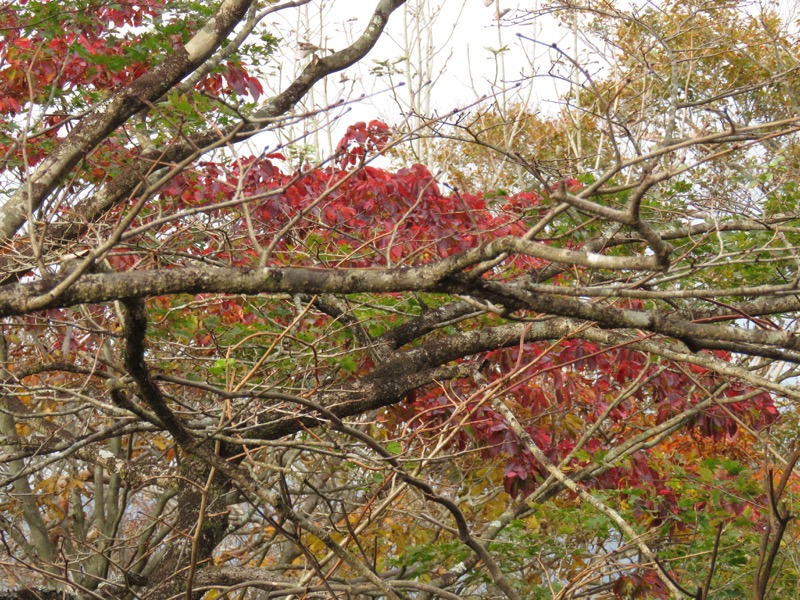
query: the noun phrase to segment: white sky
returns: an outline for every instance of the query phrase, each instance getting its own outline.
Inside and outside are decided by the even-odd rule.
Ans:
[[[572,33],[559,27],[554,17],[546,17],[525,25],[512,25],[517,8],[532,10],[538,9],[538,0],[496,0],[488,7],[483,0],[410,0],[392,15],[384,36],[361,63],[316,85],[306,102],[306,108],[327,106],[341,98],[370,97],[351,107],[336,125],[315,135],[312,143],[324,151],[334,145],[348,124],[378,118],[385,119],[391,126],[401,121],[413,104],[423,114],[441,113],[470,104],[483,95],[504,94],[499,100],[504,103],[513,98],[535,108],[558,97],[552,78],[537,79],[533,86],[528,78],[535,72],[546,74],[550,68],[549,45],[555,42],[562,48],[572,47]],[[310,59],[298,51],[298,43],[308,43],[330,50],[339,50],[362,32],[372,14],[376,0],[317,0],[299,9],[280,13],[281,19],[270,24],[284,40],[279,66],[284,84]],[[397,73],[377,77],[369,72],[380,62],[393,65]],[[512,85],[521,80],[528,80],[527,85],[511,90]],[[507,10],[506,14],[498,28],[497,14]],[[537,40],[539,44],[517,37],[518,33]],[[406,84],[390,92],[391,85]]]

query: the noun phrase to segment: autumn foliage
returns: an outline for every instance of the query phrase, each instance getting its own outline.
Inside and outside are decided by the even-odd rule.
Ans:
[[[283,69],[290,43],[275,33],[271,15],[303,7],[301,3],[47,2],[26,0],[0,7],[0,432],[0,582],[2,598],[344,597],[353,598],[657,598],[766,597],[796,589],[797,400],[797,250],[800,246],[796,89],[797,41],[768,6],[756,19],[742,3],[662,2],[658,10],[558,3],[553,23],[584,30],[612,67],[593,75],[565,48],[550,44],[552,77],[570,84],[552,115],[521,102],[502,104],[505,90],[436,118],[372,118],[360,103],[328,153],[309,146],[313,128],[344,105],[302,107],[315,83],[366,59],[395,11],[410,10],[401,0],[376,0],[369,26],[339,46],[311,47],[295,70]],[[430,143],[429,165],[414,154],[419,139]],[[514,24],[543,18],[520,10]]]

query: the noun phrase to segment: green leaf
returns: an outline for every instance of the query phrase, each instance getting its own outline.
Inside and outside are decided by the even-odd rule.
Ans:
[[[218,377],[224,376],[227,372],[235,366],[236,360],[232,358],[220,358],[214,362],[212,366],[209,368],[209,372],[214,375]]]
[[[390,453],[394,455],[398,455],[402,453],[403,449],[402,445],[397,441],[390,441],[386,446],[386,450]]]

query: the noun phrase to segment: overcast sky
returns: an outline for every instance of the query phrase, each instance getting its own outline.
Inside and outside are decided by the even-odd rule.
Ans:
[[[571,48],[572,33],[558,27],[554,18],[546,17],[521,25],[513,24],[521,14],[517,8],[537,10],[538,0],[496,0],[487,6],[485,0],[410,0],[392,15],[387,32],[365,60],[342,74],[337,74],[318,84],[308,99],[307,107],[321,108],[341,98],[357,98],[364,94],[371,96],[353,106],[327,134],[317,136],[316,143],[323,147],[327,138],[334,143],[346,126],[356,121],[382,118],[394,125],[401,120],[413,101],[423,113],[443,112],[472,103],[481,96],[505,92],[504,101],[513,97],[536,109],[557,98],[553,80],[546,77],[512,90],[516,82],[527,81],[533,73],[546,74],[550,65],[548,44],[558,43],[560,48]],[[340,49],[362,32],[367,25],[376,0],[316,0],[300,10],[280,12],[282,20],[271,23],[285,41],[278,62],[284,83],[311,59],[303,54],[314,50],[306,44],[323,48],[320,52]],[[421,64],[425,73],[421,76],[415,75]],[[408,54],[411,50],[409,65],[401,59]],[[432,83],[426,87],[419,84],[430,79]],[[498,28],[497,12],[503,14]],[[430,63],[425,65],[427,56],[432,56]]]

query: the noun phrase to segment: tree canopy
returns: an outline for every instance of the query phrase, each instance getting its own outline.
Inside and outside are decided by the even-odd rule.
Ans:
[[[345,45],[333,49],[298,24],[288,34],[274,20],[296,23],[311,0],[193,2],[72,0],[61,2],[18,0],[0,5],[0,542],[0,598],[343,598],[432,599],[792,597],[800,584],[796,528],[800,343],[800,263],[799,40],[778,4],[669,0],[623,9],[602,1],[513,10],[491,1],[495,29],[542,24],[569,32],[570,43],[518,37],[540,66],[515,85],[535,87],[543,76],[563,83],[548,110],[517,94],[507,77],[491,95],[447,112],[418,103],[413,114],[373,116],[354,95],[321,105],[308,99],[337,72],[345,83],[361,62],[394,87],[395,65],[404,64],[414,99],[427,90],[408,53],[397,60],[370,54],[398,15],[425,30],[426,0],[376,0]],[[354,116],[330,152],[310,145],[328,115],[347,104]],[[281,57],[289,51],[300,61],[292,74]]]

